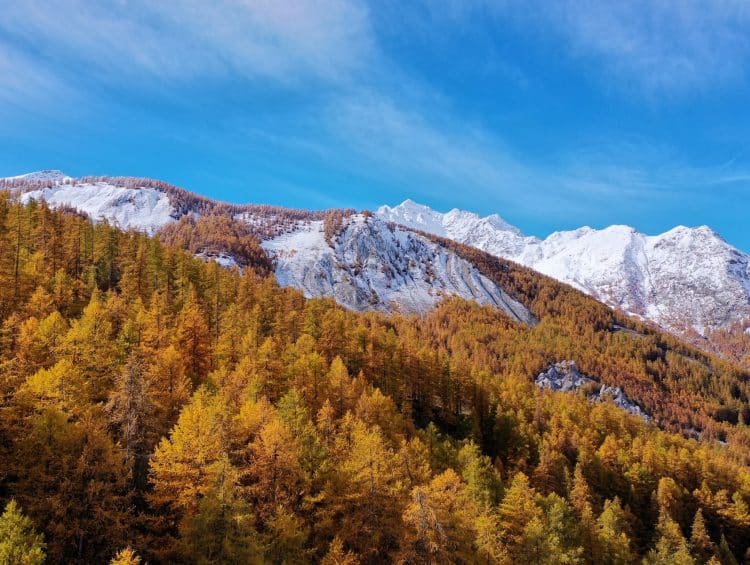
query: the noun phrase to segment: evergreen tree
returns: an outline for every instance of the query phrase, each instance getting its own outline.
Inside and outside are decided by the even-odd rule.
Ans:
[[[255,439],[249,446],[250,457],[247,472],[250,483],[248,489],[258,513],[265,518],[272,515],[279,506],[294,508],[306,489],[305,475],[300,460],[300,446],[290,431],[279,418],[273,418],[261,428]]]
[[[478,446],[472,442],[464,445],[458,453],[458,462],[462,469],[462,478],[466,483],[468,493],[479,508],[486,510],[496,505],[501,498],[502,488],[501,482],[497,472],[492,466],[489,458],[482,454]]]
[[[725,536],[722,534],[719,545],[718,554],[719,559],[723,565],[738,565],[737,559],[734,554],[731,550]]]
[[[633,556],[630,539],[627,534],[627,528],[626,519],[618,498],[605,501],[603,510],[597,520],[598,533],[597,540],[598,550],[597,555],[601,563],[607,565],[627,565],[633,561]]]
[[[30,519],[22,514],[15,500],[11,500],[6,506],[4,511],[0,518],[0,563],[12,565],[41,565],[45,559],[45,545],[42,535],[36,532]]]
[[[644,560],[645,565],[693,565],[695,562],[690,553],[687,542],[681,532],[678,524],[670,516],[662,515],[660,518],[658,528],[659,537],[655,547],[649,552]]]
[[[154,487],[151,496],[152,503],[158,507],[169,507],[168,514],[172,520],[178,519],[183,515],[190,516],[194,514],[200,501],[217,483],[217,476],[226,471],[227,459],[225,436],[225,417],[221,400],[204,389],[199,389],[182,411],[177,423],[169,435],[160,442],[150,462],[150,476]]]
[[[209,328],[201,308],[195,288],[191,286],[177,320],[176,335],[176,342],[182,356],[186,373],[195,385],[201,384],[204,380],[211,365],[211,358],[209,354],[210,340]]]
[[[225,460],[214,466],[214,484],[204,492],[193,513],[189,514],[180,528],[181,532],[179,547],[184,559],[188,561],[206,565],[215,563],[226,564],[244,563],[248,564],[263,563],[263,550],[259,535],[254,527],[255,520],[250,506],[243,502],[236,491],[237,473]]]
[[[459,476],[452,470],[448,470],[433,479],[427,487],[415,487],[412,492],[411,501],[404,510],[403,519],[406,529],[397,561],[409,563],[453,563],[470,562],[474,553],[475,527],[476,511],[464,488]]]
[[[353,552],[344,550],[343,542],[336,536],[331,543],[328,551],[322,560],[320,565],[359,565],[360,561]]]
[[[498,509],[499,525],[505,547],[511,560],[519,558],[528,550],[527,539],[529,532],[536,532],[543,527],[543,513],[541,508],[535,503],[535,491],[530,487],[528,477],[522,473],[518,473],[513,478]],[[527,527],[531,528],[528,532]]]
[[[700,563],[707,563],[716,552],[716,548],[710,538],[704,521],[702,509],[699,508],[695,515],[691,530],[690,545],[695,559]]]
[[[124,450],[126,461],[130,468],[134,488],[138,491],[142,491],[146,488],[149,456],[156,441],[158,430],[154,417],[153,394],[149,387],[149,382],[145,374],[145,362],[138,351],[131,353],[126,364],[116,379],[106,407],[109,419]]]

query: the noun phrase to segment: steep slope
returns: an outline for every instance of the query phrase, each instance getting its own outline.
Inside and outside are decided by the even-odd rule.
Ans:
[[[541,321],[534,325],[514,323],[497,309],[450,298],[424,316],[388,316],[344,310],[329,300],[311,300],[256,273],[221,268],[135,230],[123,231],[70,212],[0,200],[0,244],[16,252],[0,254],[0,319],[3,335],[0,351],[0,462],[3,499],[15,499],[44,539],[49,563],[108,563],[123,547],[132,547],[147,563],[284,562],[306,555],[311,562],[414,563],[484,562],[499,554],[515,564],[537,562],[541,547],[547,562],[621,562],[670,561],[669,550],[697,521],[706,547],[721,547],[725,563],[743,561],[750,536],[747,508],[750,501],[750,375],[611,310],[575,289],[514,263],[450,240],[443,244],[528,305]],[[382,222],[330,214],[318,229],[327,245],[348,252],[359,240],[346,233],[381,229]],[[626,414],[635,404],[650,416],[648,421]],[[582,389],[568,394],[541,390],[534,382],[550,389]],[[696,431],[688,439],[663,430]],[[320,220],[303,221],[296,232]]]
[[[425,312],[446,296],[454,295],[497,307],[517,321],[531,323],[532,317],[526,308],[507,294],[497,285],[479,273],[472,265],[441,246],[407,230],[399,228],[389,228],[382,220],[356,214],[348,219],[338,235],[329,242],[325,238],[323,221],[302,222],[296,231],[281,235],[261,244],[277,260],[276,275],[280,284],[301,289],[307,297],[332,296],[341,304],[355,310],[375,309],[384,311]]]
[[[440,247],[402,228],[393,232],[381,228],[384,220],[460,242],[530,267],[570,285],[614,307],[656,323],[677,333],[687,331],[705,335],[750,319],[750,258],[731,246],[708,228],[676,228],[658,236],[646,236],[627,226],[613,226],[600,230],[585,227],[572,231],[556,232],[544,240],[526,236],[495,214],[485,217],[456,209],[444,214],[408,200],[397,207],[380,207],[374,219],[359,219],[342,232],[343,239],[328,244],[326,213],[252,205],[234,205],[213,201],[161,182],[147,179],[96,177],[72,179],[60,171],[43,171],[5,179],[1,184],[20,193],[21,201],[45,200],[52,206],[72,207],[97,220],[105,219],[120,227],[160,234],[183,219],[218,215],[246,225],[247,234],[265,243],[263,247],[276,258],[278,280],[302,289],[310,296],[332,296],[349,308],[425,312],[445,295],[456,295],[490,304],[503,304],[505,299],[487,286],[468,266]],[[214,241],[209,246],[191,245],[195,252],[206,258],[222,257],[225,264],[233,253]],[[341,217],[348,217],[354,211],[342,211]]]
[[[485,217],[456,210],[443,214],[408,200],[397,207],[382,206],[376,214],[383,219],[454,240],[520,263],[575,287],[608,304],[676,331],[692,330],[701,334],[750,318],[750,257],[730,245],[708,227],[690,228],[680,226],[657,236],[646,236],[627,226],[613,226],[600,230],[585,227],[573,231],[555,232],[544,240],[526,236],[496,215]]]

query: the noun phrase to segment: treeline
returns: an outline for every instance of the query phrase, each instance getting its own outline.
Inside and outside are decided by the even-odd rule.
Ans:
[[[17,562],[90,563],[184,562],[189,563],[730,563],[746,561],[750,528],[750,475],[746,425],[712,418],[727,385],[744,394],[746,374],[640,327],[622,327],[610,311],[566,288],[511,265],[499,266],[508,288],[532,307],[540,322],[532,328],[513,322],[498,311],[453,298],[422,318],[346,312],[329,300],[307,300],[254,269],[224,269],[142,234],[122,231],[34,203],[22,207],[3,197],[0,201],[0,503],[0,558]],[[538,391],[531,378],[549,362],[574,358],[585,372],[628,383],[626,389],[659,419],[680,421],[696,402],[702,406],[702,441],[661,430],[608,404],[591,404],[582,397]],[[685,393],[668,394],[681,379]]]

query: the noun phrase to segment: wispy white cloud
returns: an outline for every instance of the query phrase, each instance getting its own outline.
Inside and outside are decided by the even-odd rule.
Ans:
[[[559,37],[571,54],[580,61],[598,63],[603,78],[618,89],[624,89],[631,93],[635,90],[650,97],[681,95],[695,91],[703,91],[747,78],[747,72],[750,61],[750,4],[743,0],[632,0],[627,2],[590,0],[547,0],[520,3],[513,1],[501,4],[499,9],[503,15],[512,17],[546,37]]]
[[[357,0],[217,0],[213,2],[198,0],[179,0],[167,2],[144,0],[25,0],[4,5],[0,15],[0,33],[21,43],[51,65],[77,66],[91,75],[133,80],[156,80],[211,77],[224,74],[268,78],[284,82],[319,78],[330,81],[336,81],[348,76],[368,61],[372,47],[367,8]]]
[[[443,199],[489,199],[496,206],[526,214],[565,214],[627,197],[647,205],[671,191],[696,191],[748,182],[748,172],[736,161],[723,168],[689,166],[668,150],[653,150],[649,140],[617,145],[609,138],[592,151],[570,146],[560,154],[536,161],[513,150],[512,132],[490,131],[479,124],[467,124],[445,94],[431,89],[380,52],[370,10],[378,7],[361,0],[177,0],[27,0],[9,3],[0,10],[0,111],[20,103],[42,109],[42,100],[86,89],[82,82],[98,82],[124,89],[167,83],[170,95],[189,97],[193,86],[239,76],[263,91],[270,84],[294,87],[305,97],[325,93],[309,105],[296,104],[283,119],[295,124],[257,123],[260,112],[248,112],[251,129],[243,130],[248,144],[277,146],[336,168],[338,152],[355,155],[370,174],[395,181],[417,197],[440,191]],[[599,2],[592,0],[512,0],[451,2],[431,2],[451,24],[491,14],[564,46],[571,57],[591,64],[581,66],[628,90],[636,89],[650,96],[674,95],[743,79],[750,56],[750,9],[742,1],[646,0]],[[496,61],[512,71],[514,62]]]
[[[0,39],[0,77],[2,77],[2,86],[0,86],[0,114],[16,111],[20,107],[27,107],[36,105],[42,107],[46,106],[43,102],[53,99],[60,101],[72,98],[74,93],[57,74],[37,65],[35,60],[4,42]]]
[[[598,2],[594,0],[577,0],[557,5],[548,15],[549,24],[560,26],[559,30],[569,42],[576,55],[582,58],[593,57],[600,59],[609,78],[618,78],[636,82],[653,95],[695,89],[700,90],[745,77],[750,56],[750,4],[742,0],[699,1],[695,0],[637,0],[629,2]]]
[[[540,42],[551,43],[560,54],[566,54],[578,63],[580,72],[598,79],[603,87],[657,100],[665,96],[669,98],[729,85],[747,78],[750,65],[750,3],[742,0],[422,0],[432,19],[473,26],[494,19],[497,32],[502,34],[505,27],[512,25]]]
[[[534,161],[514,151],[505,137],[482,128],[479,124],[469,125],[451,118],[427,118],[417,110],[398,106],[393,100],[371,93],[360,95],[357,100],[344,100],[334,106],[324,120],[347,147],[383,174],[390,174],[405,185],[415,197],[446,199],[454,202],[471,200],[497,206],[499,211],[543,217],[582,212],[598,206],[610,206],[618,202],[645,209],[680,195],[686,198],[705,195],[712,190],[726,190],[731,185],[746,183],[750,177],[750,169],[740,162],[707,166],[695,166],[683,161],[671,148],[643,139],[624,141],[598,140],[587,148],[566,149],[546,157],[542,162]]]
[[[392,99],[373,93],[361,93],[355,98],[339,100],[324,119],[350,147],[371,158],[405,172],[423,172],[452,183],[470,180],[472,185],[506,184],[518,175],[518,166],[507,154],[507,149],[500,148],[498,140],[488,138],[481,130],[464,127],[460,133],[456,131],[452,120],[448,118],[441,123],[435,117],[429,118],[417,110],[400,107]]]

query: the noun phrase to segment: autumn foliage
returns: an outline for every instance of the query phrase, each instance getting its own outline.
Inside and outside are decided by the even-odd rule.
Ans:
[[[27,562],[78,563],[612,563],[730,563],[744,560],[750,538],[750,439],[747,372],[626,319],[569,288],[514,265],[477,255],[470,258],[532,310],[539,322],[531,327],[515,323],[496,310],[453,298],[422,318],[346,312],[329,300],[305,300],[299,292],[280,288],[256,254],[257,239],[215,219],[179,223],[164,242],[34,203],[24,206],[0,198],[0,502],[0,556],[15,551]],[[552,362],[574,358],[583,371],[622,388],[654,417],[649,424],[609,404],[591,404],[582,396],[538,391],[532,378]],[[198,240],[212,240],[220,230],[248,254],[248,268],[227,269],[194,257]],[[331,216],[331,237],[335,237],[338,218]]]

